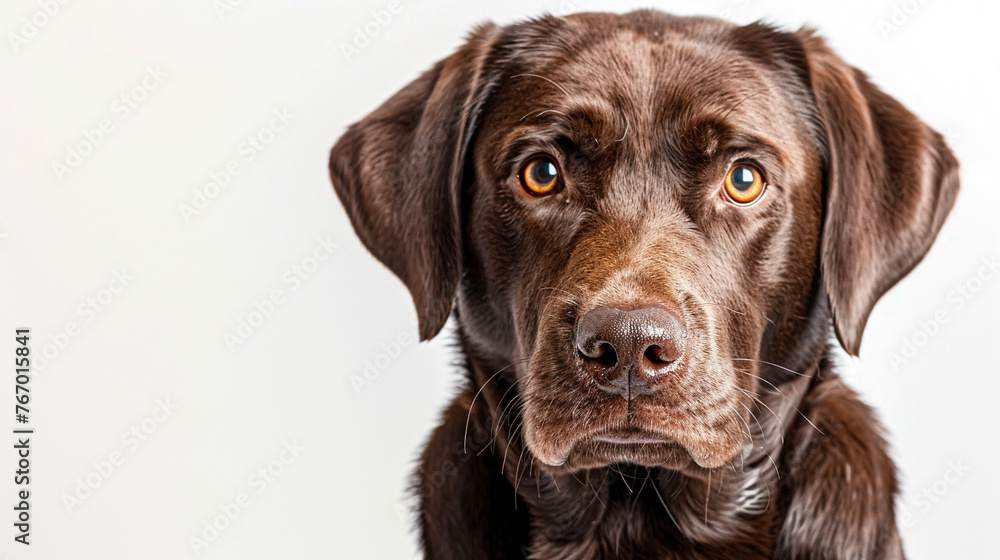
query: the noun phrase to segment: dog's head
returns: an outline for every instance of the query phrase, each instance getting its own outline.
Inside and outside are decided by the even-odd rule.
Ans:
[[[551,468],[577,469],[625,462],[653,466],[720,466],[740,453],[754,395],[778,382],[768,377],[794,368],[803,349],[823,345],[830,319],[845,350],[856,355],[866,320],[876,301],[923,258],[951,207],[958,188],[957,164],[940,136],[833,54],[812,32],[785,33],[757,24],[741,27],[712,19],[678,18],[648,11],[623,15],[587,14],[478,28],[465,45],[349,129],[332,150],[330,166],[333,183],[363,243],[409,287],[419,314],[421,338],[432,338],[457,304],[465,345],[484,364],[509,376],[519,400],[528,450]]]

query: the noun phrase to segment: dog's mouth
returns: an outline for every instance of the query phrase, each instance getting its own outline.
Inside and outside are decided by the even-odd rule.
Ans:
[[[624,463],[652,467],[682,468],[691,464],[691,456],[684,446],[671,437],[641,429],[614,429],[581,438],[564,447],[556,454],[543,459],[549,468],[555,470],[575,470],[602,467],[612,464]]]
[[[673,440],[663,435],[639,429],[619,429],[599,433],[589,438],[595,442],[599,442],[622,445],[643,445],[675,443]]]
[[[549,468],[556,471],[574,471],[592,468],[599,468],[618,463],[683,470],[694,467],[713,468],[721,466],[738,453],[740,439],[724,430],[714,429],[674,414],[664,415],[660,407],[635,406],[629,415],[626,411],[627,403],[610,401],[601,406],[591,406],[599,415],[584,424],[554,420],[559,424],[539,430],[536,425],[525,431],[529,446],[539,460]]]
[[[704,446],[692,446],[689,441],[682,443],[672,438],[644,433],[640,434],[615,433],[582,438],[566,448],[560,453],[546,457],[542,460],[550,469],[558,471],[571,471],[605,467],[612,464],[627,464],[683,470],[690,467],[715,468],[724,465],[728,457]]]
[[[691,456],[682,444],[672,437],[641,429],[616,429],[599,433],[584,439],[576,444],[571,452],[572,463],[576,465],[587,463],[591,466],[600,466],[616,463],[627,463],[650,467],[665,467],[680,468],[690,464]]]
[[[537,392],[538,384],[530,384],[526,400],[524,434],[528,447],[540,462],[553,471],[570,472],[616,464],[629,464],[685,471],[689,469],[713,469],[723,466],[741,452],[745,438],[739,427],[743,422],[739,418],[733,390],[723,393],[706,389],[695,397],[690,392],[666,391],[636,397],[630,400],[595,389],[566,387],[561,391],[549,386]]]

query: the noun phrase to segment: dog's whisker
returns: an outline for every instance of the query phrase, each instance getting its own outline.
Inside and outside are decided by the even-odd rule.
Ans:
[[[778,468],[775,462],[769,452],[765,451],[765,456],[767,456],[775,471],[777,480],[778,479],[779,481],[781,478],[780,470]]]
[[[720,303],[707,301],[699,301],[698,304],[701,305],[716,305],[736,314],[742,315],[746,315],[746,312],[740,311],[727,306]]]
[[[708,482],[705,499],[704,520],[705,524],[708,525],[710,495],[711,491],[712,477],[713,470],[710,469],[708,472]]]
[[[508,403],[504,408],[494,424],[493,431],[495,437],[505,415],[510,407],[523,396],[519,393],[515,393],[514,397]],[[498,405],[502,405],[505,399],[510,392],[523,378],[514,380],[498,401]]]
[[[521,77],[532,77],[540,79],[550,83],[564,93],[565,95],[570,96],[569,92],[560,85],[548,78],[537,74],[527,73],[522,73],[511,76],[511,79]]]
[[[566,302],[575,305],[579,305],[576,295],[564,289],[553,286],[549,286],[540,288],[539,291],[549,290],[562,292],[568,296],[568,299],[563,300]]]
[[[510,448],[511,442],[517,430],[523,422],[522,419],[511,431],[511,435],[509,435],[507,439],[505,448],[501,462],[501,474],[503,473],[506,462],[507,454]],[[515,487],[515,493],[516,491],[516,485]],[[515,475],[517,474],[515,470]]]
[[[518,122],[520,122],[532,115],[536,118],[540,117],[548,113],[552,113],[562,115],[563,117],[570,118],[567,114],[561,111],[553,109],[547,109],[536,112],[530,112],[521,117]]]
[[[767,501],[763,510],[766,511],[769,509],[772,498],[772,494],[770,488],[770,486],[766,479],[764,479],[764,485],[767,492]]]
[[[650,479],[651,475],[651,469],[645,468],[646,474],[638,490],[635,494],[635,498],[632,500],[632,504],[630,508],[630,512],[633,512],[641,496],[643,490],[645,486]]]
[[[626,487],[629,491],[630,493],[634,493],[631,486],[628,483],[624,474],[617,468],[613,468],[613,469],[619,476],[622,480]]]
[[[514,503],[514,509],[517,510],[518,508],[518,490],[520,482],[523,477],[523,472],[521,472],[519,466],[515,473],[515,483],[514,490],[512,498]],[[519,465],[520,463],[520,457],[519,459]]]
[[[749,439],[752,446],[755,445],[752,435],[752,431],[748,423],[738,414],[734,411],[730,412],[735,416],[741,421],[742,421],[744,425],[747,429],[747,435]]]
[[[747,411],[749,415],[753,418],[758,426],[759,431],[766,444],[767,440],[767,434],[756,415],[743,403],[740,403]]]
[[[678,486],[672,495],[672,498],[676,499],[680,495],[687,489],[688,483],[688,479],[684,478]]]
[[[667,505],[660,491],[659,486],[659,479],[653,481],[652,487],[660,502],[668,516],[676,527],[681,527],[680,526]],[[671,497],[676,497],[676,492],[675,494]]]
[[[734,361],[742,361],[755,362],[772,366],[793,374],[803,377],[812,377],[812,375],[807,374],[796,371],[781,365],[770,362],[764,360],[760,360],[748,358],[730,358]]]
[[[761,377],[739,368],[732,368],[736,371],[745,375],[749,376],[759,380],[765,383],[773,389],[779,395],[787,399],[787,397],[782,393],[780,389],[771,382]]]
[[[576,480],[576,482],[582,486],[586,484],[585,482],[578,477],[577,477],[576,473],[572,472],[569,472],[569,475]],[[589,477],[589,470],[587,476]]]
[[[515,468],[515,475],[517,475],[520,471],[521,463],[525,451],[525,447],[522,443],[521,447],[521,451],[520,451],[517,464]],[[514,491],[516,497],[517,494],[517,490],[519,483],[519,477],[515,476],[515,487]]]
[[[557,492],[561,493],[561,490],[558,484],[558,480],[555,477],[551,472],[548,472],[549,476],[552,481],[553,484],[557,490]]]
[[[779,395],[808,423],[822,435],[826,434],[816,426],[800,409],[771,382],[763,378],[742,370],[738,368],[734,368],[735,371],[755,378],[766,383],[773,388],[777,393]]]
[[[508,427],[510,427],[516,412],[516,407],[522,405],[522,395],[516,393],[510,400],[504,410],[503,415],[500,420],[500,422],[505,422]],[[493,436],[494,440],[498,436],[501,427],[499,421],[495,427]]]
[[[749,397],[756,406],[761,407],[770,412],[777,422],[778,422],[780,439],[781,443],[784,444],[784,434],[785,432],[782,419],[765,403],[756,395],[744,389],[737,387],[737,389]]]
[[[492,432],[492,436],[490,440],[477,455],[481,455],[484,450],[493,448],[499,434],[499,429],[505,415],[509,409],[512,411],[511,407],[521,399],[521,395],[519,394],[515,394],[499,416],[496,424]],[[509,434],[513,432],[513,427],[512,429]],[[520,419],[518,423],[519,425],[521,420]],[[502,403],[502,398],[500,402]]]
[[[515,506],[515,510],[517,504],[516,500],[518,495],[517,491],[521,482],[526,474],[529,478],[535,478],[536,482],[536,490],[538,490],[540,497],[540,489],[538,485],[538,476],[534,475],[532,468],[534,460],[529,451],[529,461],[522,470],[520,466],[522,458],[527,448],[522,443],[517,466],[515,473],[515,486],[514,490]]]
[[[467,442],[468,430],[471,418],[472,411],[479,396],[488,384],[498,375],[509,367],[528,361],[530,358],[521,358],[505,366],[493,374],[479,389],[475,395],[470,405],[465,426],[465,430],[463,440],[463,453],[467,453]]]
[[[515,485],[514,489],[515,505],[516,506],[517,489],[519,488],[520,481],[523,477],[523,472],[520,468],[521,460],[525,451],[525,447],[522,443],[517,465],[515,468]],[[507,451],[511,445],[509,440],[507,447],[505,450],[503,462],[505,465]],[[521,424],[520,423],[516,429],[515,427],[514,434],[520,428]],[[512,439],[516,436],[512,434],[510,437]]]
[[[737,102],[724,114],[722,118],[726,120],[731,113],[745,102],[755,97],[761,93],[759,91],[755,91],[745,96]]]
[[[541,476],[534,476],[536,482],[536,486],[537,496],[541,500],[540,480]],[[534,462],[534,458],[533,457],[529,463],[529,476],[531,476],[532,472],[531,470],[533,466]],[[561,493],[557,488],[557,492]]]
[[[614,141],[616,143],[623,142],[626,137],[630,129],[630,124],[626,117],[625,122],[626,126],[624,131],[622,137]]]
[[[594,487],[590,479],[590,471],[587,471],[586,478],[586,485],[594,492],[594,496],[586,506],[585,505],[584,511],[590,508],[596,500],[597,502],[601,503],[603,507],[607,508],[607,504],[604,501],[600,499],[599,493],[607,482],[608,477],[604,475],[600,488],[594,488]]]
[[[741,315],[747,315],[747,313],[742,311],[737,310],[720,303],[707,301],[702,301],[698,303],[701,305],[715,305],[723,308],[733,313]],[[761,311],[761,315],[763,319],[772,325],[775,325],[774,321],[766,314],[766,312]]]
[[[737,431],[748,440],[752,448],[753,444],[752,436],[748,432],[744,432],[742,426],[741,428],[737,419],[738,415],[737,415],[732,411],[726,411],[726,418],[734,424],[737,428]]]

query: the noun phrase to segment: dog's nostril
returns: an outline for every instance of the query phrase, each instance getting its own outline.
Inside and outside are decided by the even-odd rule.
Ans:
[[[613,346],[609,343],[604,342],[599,345],[599,354],[591,359],[607,366],[614,366],[617,362],[617,354]]]
[[[646,359],[654,365],[663,365],[671,363],[674,360],[669,353],[665,351],[663,347],[659,345],[651,345],[645,350],[644,355]]]
[[[586,348],[579,348],[578,352],[581,358],[593,361],[605,366],[613,366],[617,363],[618,357],[614,347],[609,342],[597,342]]]

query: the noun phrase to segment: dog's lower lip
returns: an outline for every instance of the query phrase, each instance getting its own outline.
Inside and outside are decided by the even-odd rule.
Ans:
[[[641,444],[664,443],[671,443],[672,440],[664,436],[649,432],[632,430],[624,430],[620,431],[604,432],[593,436],[592,440],[618,444]]]

